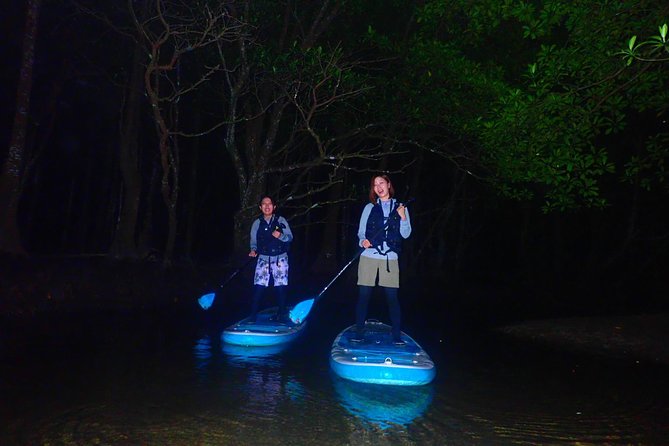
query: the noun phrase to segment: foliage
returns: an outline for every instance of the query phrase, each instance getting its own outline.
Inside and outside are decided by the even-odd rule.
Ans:
[[[548,0],[535,2],[501,1],[457,1],[431,0],[416,11],[418,30],[406,48],[406,63],[417,75],[404,77],[410,118],[420,126],[426,123],[438,125],[459,140],[458,154],[468,145],[468,158],[476,160],[479,173],[505,195],[519,198],[537,195],[543,199],[544,210],[607,206],[609,190],[602,189],[602,180],[615,172],[623,172],[622,178],[630,179],[633,173],[646,175],[642,182],[648,187],[649,180],[662,174],[661,163],[653,173],[653,164],[663,157],[661,128],[669,99],[669,88],[657,62],[654,67],[629,67],[631,58],[643,60],[642,54],[666,51],[666,27],[660,27],[659,35],[639,44],[630,41],[625,64],[612,51],[631,29],[639,29],[663,11],[655,2],[607,1],[597,2]],[[643,126],[643,134],[629,126],[642,112],[650,121]],[[644,149],[624,144],[639,138],[648,140]],[[647,160],[629,172],[638,160]],[[477,150],[472,156],[472,144]]]
[[[647,40],[636,44],[636,34],[629,39],[627,48],[623,49],[620,53],[624,55],[627,65],[631,65],[634,60],[649,62],[660,62],[669,61],[669,57],[658,57],[656,53],[669,53],[669,42],[667,39],[667,33],[668,27],[666,22],[658,28],[658,35],[652,36]]]
[[[664,129],[648,136],[644,152],[633,156],[625,163],[623,176],[624,180],[631,183],[638,182],[643,189],[650,190],[655,185],[662,185],[665,190],[669,190],[667,164],[669,160],[669,133],[666,114],[666,102],[669,98],[665,89],[663,94],[650,87],[651,83],[636,83],[633,88],[642,94],[655,100],[646,106],[651,110],[662,110]],[[668,26],[666,22],[658,28],[658,34],[638,43],[636,34],[628,40],[628,46],[619,52],[629,67],[635,61],[644,64],[660,64],[669,62],[669,57],[661,55],[669,53],[669,42],[667,38]],[[654,85],[662,85],[663,73],[658,70],[649,72],[648,77],[654,76]]]

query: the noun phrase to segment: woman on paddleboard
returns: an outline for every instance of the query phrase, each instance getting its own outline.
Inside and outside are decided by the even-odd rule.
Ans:
[[[393,198],[394,190],[388,175],[375,175],[371,180],[369,195],[369,202],[364,208],[360,218],[358,234],[360,248],[365,248],[359,259],[358,276],[359,295],[356,310],[356,336],[351,340],[359,342],[364,339],[364,329],[369,300],[376,285],[382,287],[385,293],[392,325],[393,342],[398,345],[403,345],[400,334],[401,312],[398,298],[399,280],[399,264],[398,257],[401,251],[401,242],[410,236],[412,230],[408,210],[404,205]]]
[[[250,233],[250,257],[257,257],[256,269],[254,274],[252,308],[249,322],[255,322],[264,293],[271,283],[275,291],[278,302],[277,320],[287,320],[286,303],[289,270],[288,253],[289,244],[293,239],[292,231],[286,219],[275,214],[276,206],[273,199],[269,196],[263,196],[259,204],[262,215],[253,221]]]

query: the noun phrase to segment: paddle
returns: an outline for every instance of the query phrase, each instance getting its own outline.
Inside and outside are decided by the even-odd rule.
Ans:
[[[207,294],[203,295],[198,299],[198,303],[203,310],[209,309],[213,304],[217,292],[212,292]],[[250,257],[242,266],[237,269],[227,278],[225,282],[220,285],[219,288],[220,289],[224,288],[233,278],[243,270],[257,258],[255,257]]]
[[[364,249],[362,249],[354,256],[320,292],[316,297],[302,301],[295,305],[289,312],[289,318],[293,323],[298,324],[305,320],[314,304],[344,271],[360,256]]]
[[[322,296],[326,291],[347,268],[364,252],[365,248],[361,248],[355,255],[335,276],[321,291],[316,297],[302,301],[295,305],[289,312],[289,318],[293,323],[298,324],[305,320],[309,314],[313,306]],[[387,228],[387,224],[374,234],[371,238],[374,238]],[[411,198],[402,204],[406,207],[411,202],[415,199]],[[398,212],[394,212],[392,216],[399,216]]]

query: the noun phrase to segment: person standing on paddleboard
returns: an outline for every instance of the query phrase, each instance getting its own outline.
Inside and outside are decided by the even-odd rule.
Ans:
[[[255,219],[251,227],[250,236],[250,249],[249,256],[258,258],[255,268],[251,316],[248,321],[255,322],[265,290],[272,284],[278,301],[277,320],[287,320],[286,304],[289,268],[288,255],[289,244],[294,239],[288,221],[283,217],[275,214],[276,206],[273,199],[269,196],[263,196],[259,204],[262,215]]]
[[[408,209],[404,205],[393,198],[394,190],[388,175],[375,175],[371,180],[369,195],[369,202],[364,208],[360,218],[358,234],[360,248],[365,248],[359,258],[358,275],[359,296],[356,307],[356,336],[351,340],[359,342],[363,340],[365,321],[369,302],[373,289],[377,284],[384,289],[392,325],[393,342],[399,345],[403,344],[400,334],[401,312],[398,296],[399,282],[399,257],[402,240],[408,238],[412,231]]]

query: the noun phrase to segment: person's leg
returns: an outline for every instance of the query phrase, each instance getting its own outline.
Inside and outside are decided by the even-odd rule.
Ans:
[[[401,342],[401,310],[398,297],[399,281],[399,261],[396,259],[386,261],[387,268],[383,269],[379,271],[379,285],[383,287],[386,297],[390,319],[391,318],[393,342],[397,343]]]
[[[285,318],[287,314],[286,310],[286,306],[288,290],[289,261],[287,255],[283,255],[276,258],[275,262],[271,262],[271,273],[278,306],[277,319]]]
[[[264,291],[267,287],[260,285],[254,285],[253,292],[251,314],[249,318],[250,322],[256,322],[257,316]]]
[[[359,285],[359,294],[357,303],[356,308],[356,334],[358,338],[362,337],[364,329],[368,306],[371,295],[372,295],[373,287],[369,286]]]
[[[398,288],[384,287],[388,308],[392,326],[392,333],[393,341],[400,341],[401,339],[400,333],[401,329],[401,310],[398,297]]]
[[[278,308],[277,315],[279,319],[285,318],[286,314],[287,314],[286,310],[287,290],[287,286],[276,286],[274,287],[278,304]]]
[[[380,261],[363,256],[359,258],[358,271],[358,279],[357,284],[359,287],[359,294],[356,306],[356,334],[354,340],[361,341],[363,335],[368,306],[371,295],[377,279]]]
[[[264,290],[268,287],[270,275],[269,263],[260,256],[257,261],[254,277],[254,282],[252,299],[251,312],[249,317],[249,321],[254,322],[256,321],[261,301],[263,297]]]

